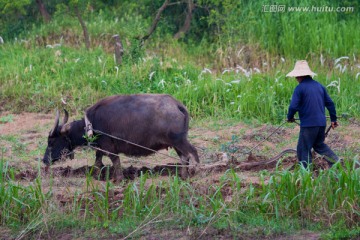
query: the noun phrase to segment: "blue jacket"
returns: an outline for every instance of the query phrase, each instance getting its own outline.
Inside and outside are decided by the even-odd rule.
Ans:
[[[335,107],[334,103],[328,94],[324,86],[319,83],[308,76],[301,81],[297,86],[294,91],[291,102],[289,108],[287,118],[290,119],[294,118],[295,113],[299,111],[300,125],[302,127],[307,127],[326,126],[325,107],[328,109],[330,116],[331,122],[336,122],[337,120]]]

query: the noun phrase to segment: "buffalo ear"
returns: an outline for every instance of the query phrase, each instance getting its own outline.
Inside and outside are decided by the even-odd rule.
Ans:
[[[66,124],[61,127],[60,134],[64,136],[64,135],[68,135],[70,131],[71,127],[71,123],[68,123]]]

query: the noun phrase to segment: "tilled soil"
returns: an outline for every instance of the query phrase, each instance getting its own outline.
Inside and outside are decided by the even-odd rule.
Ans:
[[[199,165],[197,170],[190,171],[192,177],[199,175],[203,176],[206,175],[210,175],[213,173],[222,173],[229,169],[234,169],[237,171],[242,171],[257,172],[263,170],[273,170],[277,167],[285,169],[292,169],[297,163],[296,157],[285,157],[281,162],[277,161],[267,164],[263,164],[261,163],[269,159],[263,156],[256,156],[256,161],[251,157],[249,161],[243,161],[239,162],[237,161],[227,162],[223,161],[212,164]],[[75,169],[69,166],[63,167],[53,167],[47,173],[45,170],[41,170],[40,175],[45,176],[52,175],[53,177],[72,178],[84,178],[88,175],[90,175],[94,178],[101,181],[105,181],[113,178],[113,173],[114,171],[113,166],[109,165],[105,166],[101,169],[94,166],[90,166],[86,165]],[[144,166],[142,167],[137,167],[131,166],[123,168],[124,179],[133,180],[141,174],[145,174],[148,173],[157,176],[166,176],[175,175],[180,171],[181,165],[178,163],[171,163],[163,165],[157,165],[152,168]],[[14,178],[18,180],[32,181],[39,176],[39,171],[30,169],[22,170],[14,168],[16,173]],[[314,162],[314,169],[316,170],[329,168],[327,162],[322,158],[317,158]]]
[[[225,184],[220,180],[229,169],[233,169],[241,180],[241,188],[246,189],[249,185],[260,186],[261,182],[259,172],[264,171],[272,172],[276,169],[286,169],[291,171],[297,164],[295,153],[288,153],[278,160],[267,164],[263,164],[281,151],[280,149],[296,148],[297,137],[299,129],[297,126],[281,128],[267,140],[263,142],[250,155],[248,151],[258,144],[277,128],[273,126],[265,125],[250,126],[242,124],[236,124],[215,128],[200,124],[189,129],[189,141],[198,148],[201,163],[195,167],[191,166],[189,183],[200,194],[208,195],[216,191],[217,186],[221,185],[221,192],[225,202],[231,202],[234,194],[231,186]],[[23,185],[30,185],[40,174],[44,190],[51,188],[56,200],[63,206],[77,198],[95,199],[97,192],[105,191],[106,179],[112,179],[113,169],[110,159],[104,158],[104,166],[101,170],[93,167],[96,152],[85,149],[76,151],[74,160],[60,161],[51,166],[49,171],[45,172],[41,160],[47,141],[48,130],[52,127],[54,118],[52,114],[23,113],[18,115],[6,112],[0,113],[0,158],[6,160],[6,167],[10,169],[8,178],[13,179]],[[124,197],[123,192],[127,183],[136,180],[141,174],[148,173],[153,176],[145,184],[153,184],[159,181],[166,181],[170,175],[174,175],[180,171],[179,163],[171,157],[156,154],[148,157],[135,160],[120,156],[122,166],[125,179],[125,184],[116,185],[107,192],[111,208],[118,208],[118,204]],[[339,152],[351,151],[360,154],[360,147],[358,137],[360,133],[360,126],[356,123],[349,123],[349,126],[340,126],[339,130],[331,131],[326,141],[334,151]],[[218,239],[237,238],[251,239],[254,235],[244,236],[234,236],[210,227],[204,230],[189,234],[197,239],[220,238]],[[147,229],[143,229],[147,239],[156,239],[160,236],[189,236],[180,230],[174,229],[167,232],[163,230],[149,229],[149,234],[146,234]],[[314,172],[328,168],[325,160],[318,156],[314,160]],[[92,184],[96,187],[96,191],[89,191],[87,180],[90,176]],[[163,153],[175,156],[173,152],[164,150]],[[303,233],[292,239],[301,239]],[[61,235],[61,239],[66,239],[66,235]],[[186,237],[180,239],[192,239]]]
[[[272,156],[280,151],[274,150],[279,143],[285,148],[294,148],[296,144],[296,137],[298,133],[298,127],[292,128],[280,128],[266,141],[259,145],[254,154],[247,153],[252,147],[258,144],[271,133],[275,131],[276,127],[268,125],[261,125],[253,127],[238,124],[227,127],[223,127],[213,130],[205,126],[197,126],[189,130],[190,140],[197,147],[201,160],[201,164],[197,166],[197,170],[191,169],[192,176],[211,177],[216,173],[221,173],[231,168],[251,176],[251,172],[255,173],[262,170],[273,170],[276,166],[288,169],[297,162],[295,154],[288,154],[280,159],[281,165],[277,161],[267,164],[256,164],[267,160]],[[43,153],[38,149],[46,144],[48,130],[53,126],[54,116],[50,114],[22,113],[18,115],[3,111],[0,115],[4,121],[0,122],[0,138],[2,149],[2,156],[10,160],[10,165],[16,167],[16,179],[22,181],[32,181],[38,174],[39,165],[32,160],[23,161],[28,154],[35,151],[36,157],[31,157],[39,162]],[[91,167],[94,155],[88,155],[84,158],[64,161],[51,167],[50,173],[55,177],[64,178],[82,178],[89,174],[99,180],[111,179],[113,171],[110,160],[102,170]],[[176,173],[178,164],[170,157],[153,155],[135,162],[121,157],[124,175],[126,179],[133,180],[142,172],[148,172],[160,176],[166,176]],[[359,151],[359,145],[357,137],[360,133],[360,127],[355,123],[351,122],[344,132],[331,131],[327,141],[335,151],[351,148],[354,152]],[[321,168],[325,168],[327,164],[320,161]],[[169,154],[168,150],[163,152]]]

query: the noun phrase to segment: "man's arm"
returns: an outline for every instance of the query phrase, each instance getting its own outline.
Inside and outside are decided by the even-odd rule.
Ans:
[[[299,110],[299,107],[301,99],[299,91],[298,87],[297,89],[296,87],[292,96],[292,98],[288,111],[287,117],[288,121],[293,121],[295,113]]]
[[[323,87],[324,91],[324,100],[325,106],[329,112],[330,118],[332,123],[335,122],[337,122],[337,118],[335,105],[334,103],[328,94],[325,88],[326,87]]]

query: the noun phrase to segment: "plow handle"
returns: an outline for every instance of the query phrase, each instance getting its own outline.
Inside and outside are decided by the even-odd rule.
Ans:
[[[331,124],[327,129],[325,133],[325,138],[326,138],[328,134],[332,127]]]

